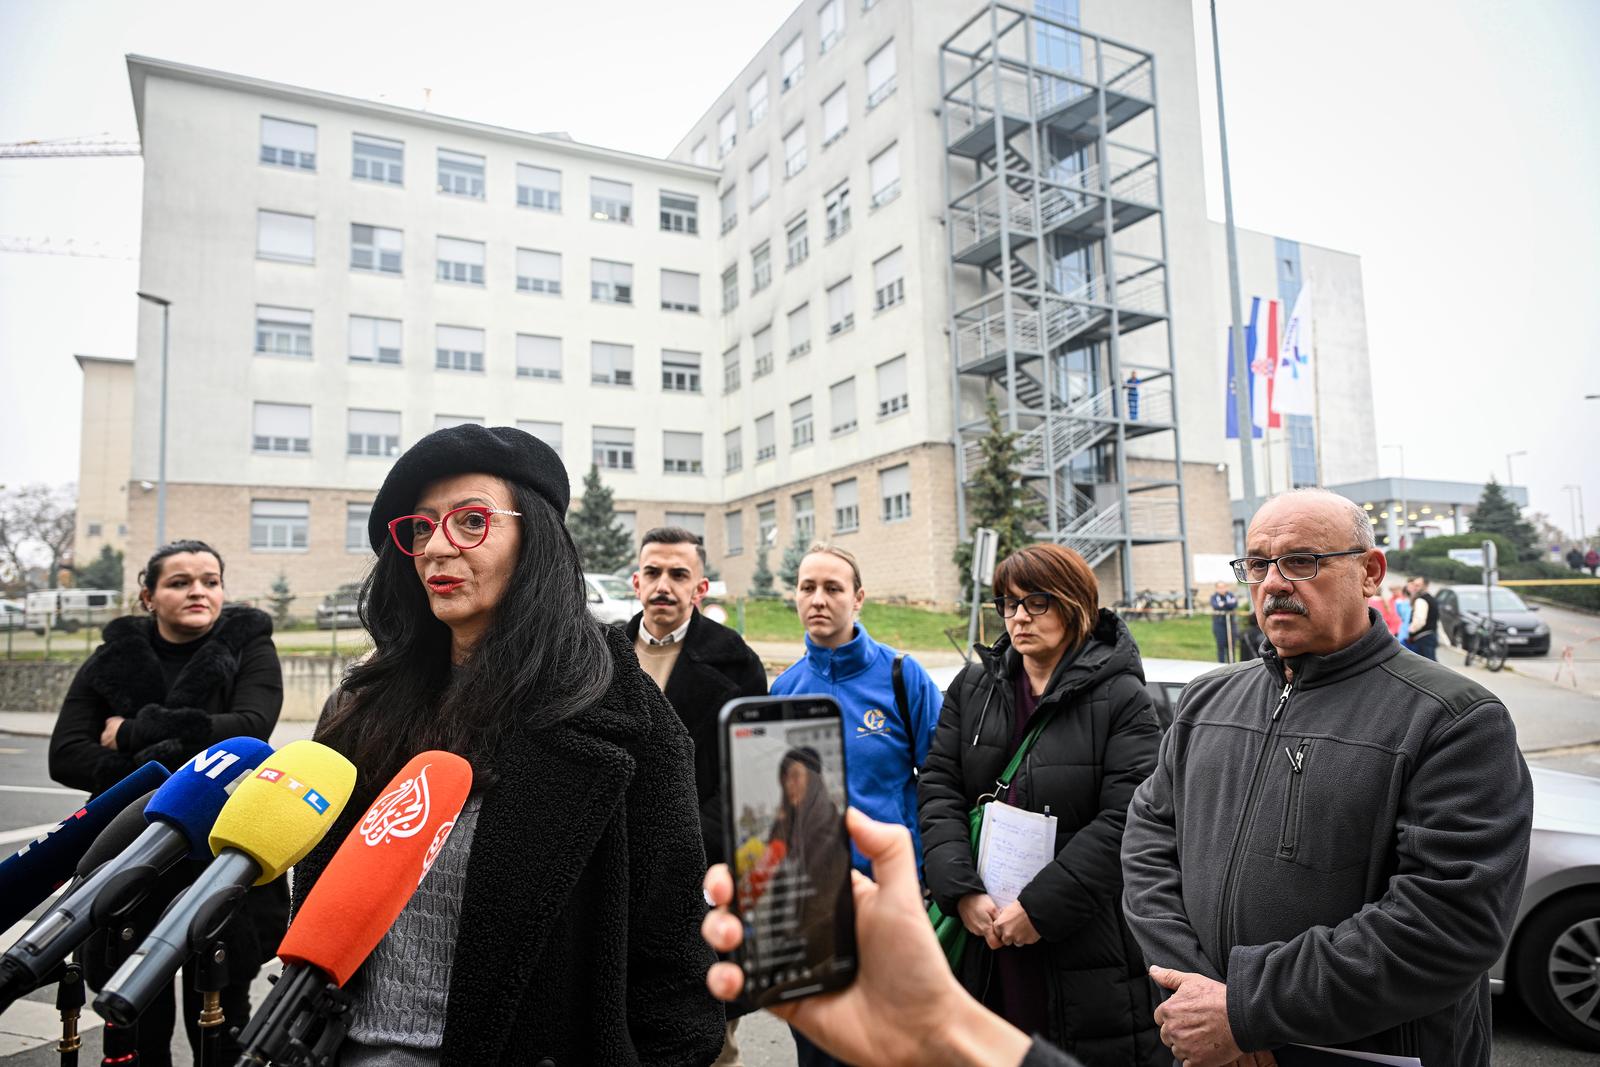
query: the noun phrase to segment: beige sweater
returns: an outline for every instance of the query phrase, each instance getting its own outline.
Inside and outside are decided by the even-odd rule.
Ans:
[[[664,691],[682,647],[682,642],[675,642],[665,645],[652,644],[647,641],[642,625],[639,634],[635,640],[635,651],[641,665],[656,683],[660,689]]]

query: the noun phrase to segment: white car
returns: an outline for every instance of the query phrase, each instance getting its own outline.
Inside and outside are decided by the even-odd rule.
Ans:
[[[612,575],[597,573],[584,573],[589,610],[601,622],[610,624],[625,623],[642,609],[629,581]]]
[[[21,603],[11,600],[0,600],[0,630],[15,630],[25,628],[25,609]]]

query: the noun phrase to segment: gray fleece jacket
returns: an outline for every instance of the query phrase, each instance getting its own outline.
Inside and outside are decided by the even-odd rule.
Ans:
[[[1242,1050],[1259,1052],[1293,1042],[1420,1057],[1428,1067],[1469,1067],[1491,1063],[1487,971],[1504,950],[1523,890],[1532,813],[1532,785],[1507,711],[1493,694],[1445,667],[1401,649],[1371,609],[1368,633],[1338,653],[1292,659],[1293,683],[1270,645],[1261,659],[1214,671],[1187,686],[1153,775],[1133,796],[1122,849],[1125,913],[1148,962],[1225,981],[1231,1031]]]

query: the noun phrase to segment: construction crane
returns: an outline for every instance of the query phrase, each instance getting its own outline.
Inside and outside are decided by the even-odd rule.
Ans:
[[[137,156],[142,154],[141,144],[135,142],[76,138],[56,140],[33,140],[0,144],[0,158],[57,158],[121,156]]]

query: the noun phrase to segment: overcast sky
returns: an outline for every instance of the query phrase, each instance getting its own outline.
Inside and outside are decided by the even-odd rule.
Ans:
[[[1600,525],[1600,401],[1582,398],[1600,391],[1600,320],[1592,311],[1600,285],[1600,63],[1600,4],[1584,0],[1341,0],[1222,0],[1220,7],[1236,219],[1241,226],[1354,252],[1362,256],[1379,445],[1404,444],[1408,476],[1466,480],[1506,477],[1506,452],[1518,451],[1516,482],[1530,486],[1533,509],[1570,528],[1570,483],[1582,484],[1590,529]],[[123,54],[133,52],[419,108],[430,89],[432,111],[520,129],[570,131],[579,141],[663,155],[796,5],[790,0],[618,0],[602,5],[551,0],[541,3],[285,0],[266,6],[229,0],[0,0],[0,142],[90,136],[137,139]],[[136,158],[0,160],[0,249],[21,238],[108,257],[0,253],[0,485],[76,477],[81,379],[73,353],[132,356],[142,163]],[[1208,22],[1203,0],[1172,0],[1175,17],[1192,17],[1196,28],[1212,214],[1221,219]],[[1383,474],[1399,474],[1398,452],[1384,449]]]

